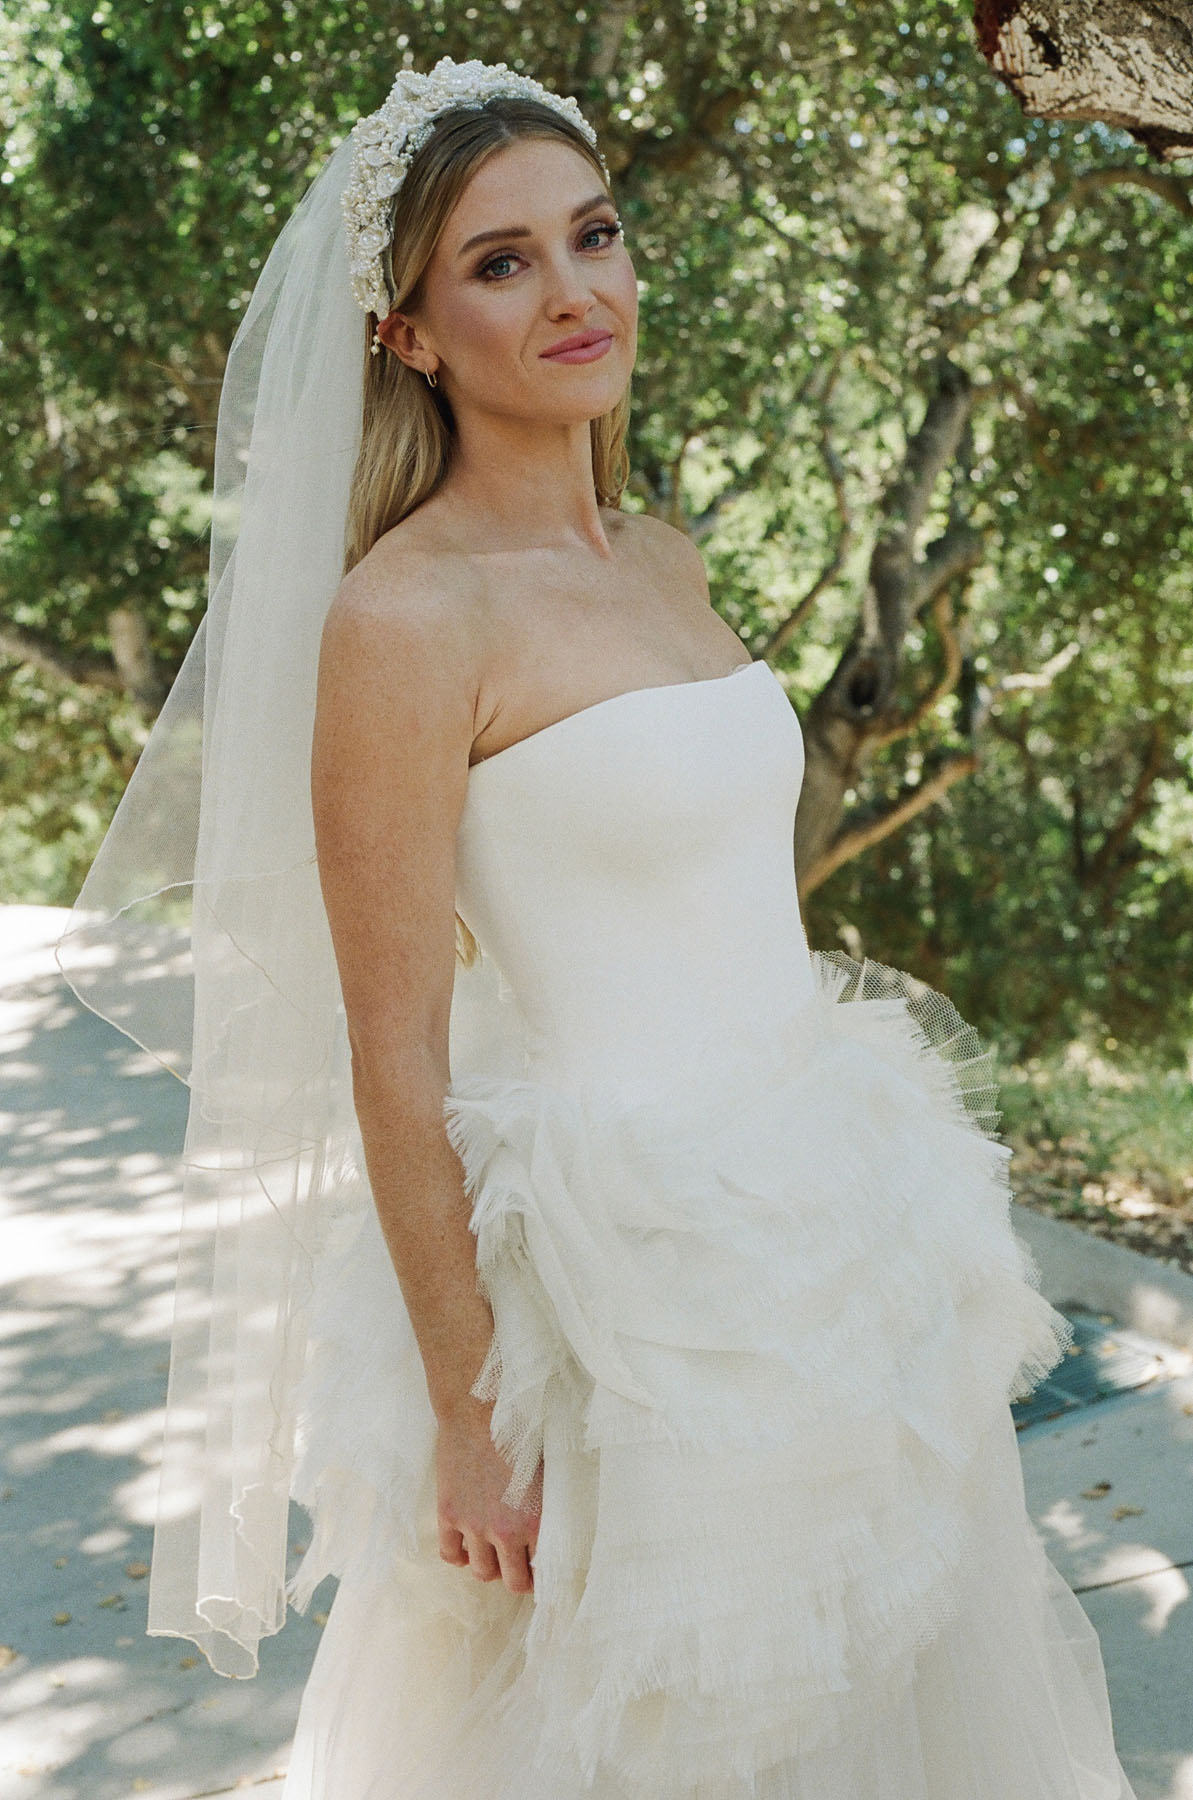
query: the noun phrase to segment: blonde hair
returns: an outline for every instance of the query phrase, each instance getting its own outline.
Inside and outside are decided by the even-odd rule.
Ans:
[[[391,352],[370,353],[377,317],[369,312],[365,331],[362,438],[354,472],[347,519],[343,574],[347,574],[386,533],[435,492],[450,466],[455,438],[451,408],[440,388],[432,389],[420,372]],[[599,158],[580,131],[562,115],[532,98],[494,95],[480,106],[455,109],[440,115],[428,140],[414,157],[397,196],[391,256],[396,309],[414,313],[422,308],[422,280],[446,221],[475,172],[496,151],[521,138],[558,138],[584,156],[608,192]],[[630,414],[630,385],[611,411],[589,421],[593,474],[598,503],[619,509],[629,471],[626,436]],[[474,936],[456,913],[457,955],[466,968],[480,955]]]

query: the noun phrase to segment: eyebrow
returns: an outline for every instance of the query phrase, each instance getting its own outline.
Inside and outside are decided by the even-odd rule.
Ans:
[[[462,256],[475,247],[483,243],[500,239],[524,238],[533,235],[529,228],[522,226],[515,226],[479,233],[468,239],[460,248],[457,256]],[[600,204],[612,204],[610,196],[603,192],[585,200],[573,209],[569,216],[569,222],[574,222]]]

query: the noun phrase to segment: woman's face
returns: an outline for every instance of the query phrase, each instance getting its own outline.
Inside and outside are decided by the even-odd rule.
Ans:
[[[435,360],[428,358],[449,401],[515,417],[566,422],[596,417],[614,408],[626,389],[636,358],[638,296],[634,267],[616,228],[617,212],[589,161],[558,139],[521,139],[490,156],[470,181],[448,219],[424,275],[424,306],[415,318],[418,334]],[[554,345],[579,333],[610,333],[608,349],[594,360],[573,362],[543,355]]]

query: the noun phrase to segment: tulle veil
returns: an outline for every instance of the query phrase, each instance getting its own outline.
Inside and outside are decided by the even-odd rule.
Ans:
[[[179,1266],[149,1598],[149,1633],[192,1639],[220,1674],[243,1677],[256,1673],[259,1641],[285,1623],[288,1511],[295,1454],[296,1395],[306,1353],[314,1263],[351,1163],[354,1116],[344,1007],[316,865],[309,771],[318,653],[325,613],[341,579],[348,500],[361,434],[365,328],[349,284],[340,202],[353,156],[351,137],[337,146],[276,238],[230,348],[218,411],[207,609],[54,949],[60,970],[77,995],[190,1087],[181,1163],[182,1215]],[[467,1065],[505,1024],[496,971],[483,954],[470,969],[458,966],[451,1021],[452,1068]]]

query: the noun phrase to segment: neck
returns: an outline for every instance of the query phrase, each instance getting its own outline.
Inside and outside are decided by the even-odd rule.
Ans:
[[[439,492],[484,527],[488,548],[496,551],[529,547],[564,549],[584,547],[606,561],[613,556],[593,477],[589,421],[524,420],[490,414],[471,413],[457,421],[457,445],[451,468]]]

